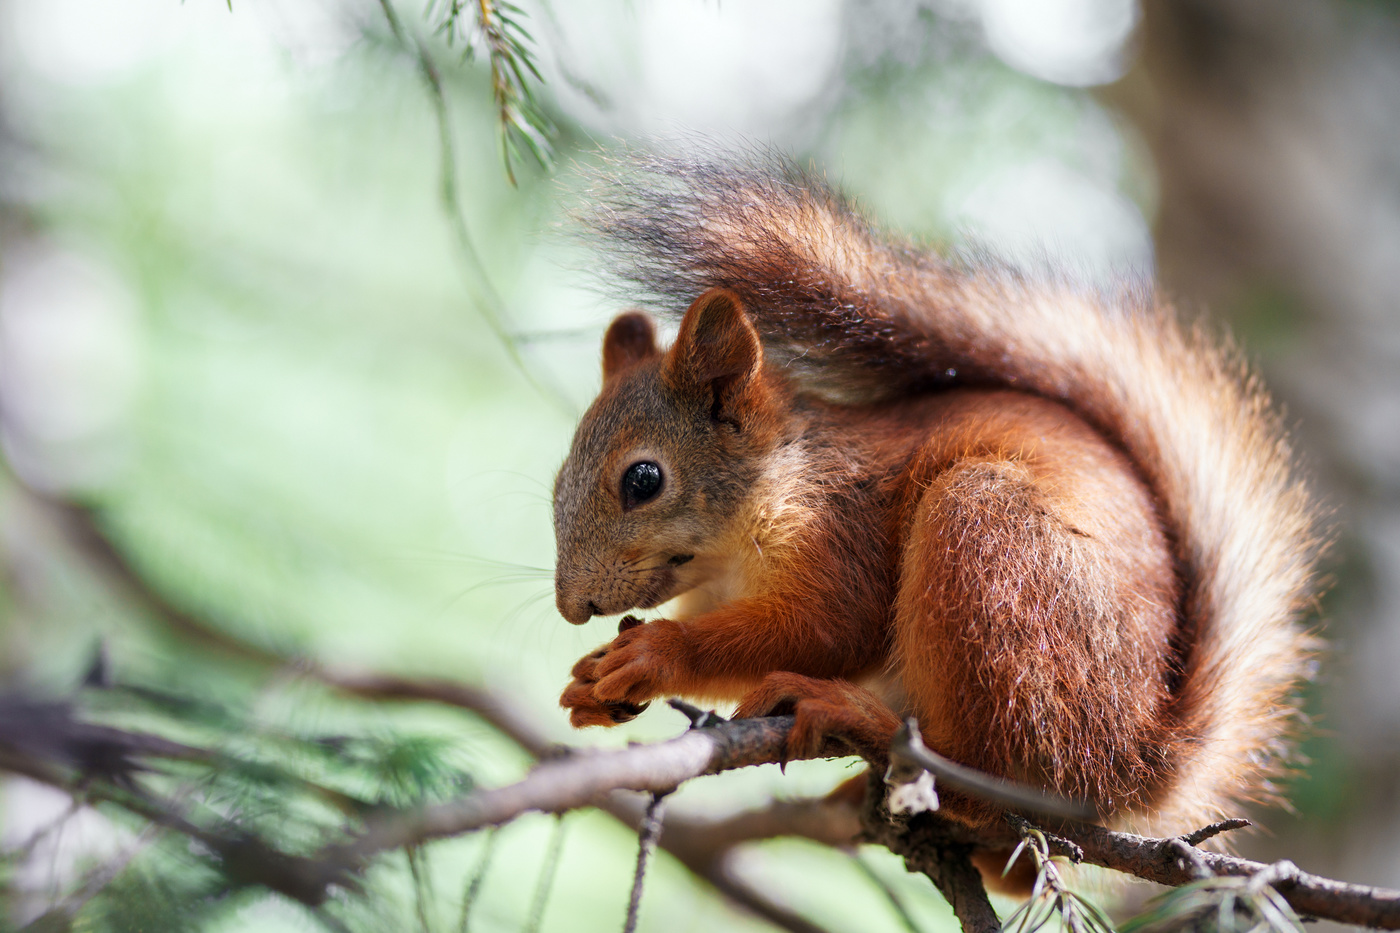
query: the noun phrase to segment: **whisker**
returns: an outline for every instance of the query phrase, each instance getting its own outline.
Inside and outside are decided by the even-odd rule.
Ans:
[[[529,574],[541,576],[552,576],[553,569],[490,558],[470,554],[439,549],[418,549],[419,553],[415,556],[405,556],[396,559],[422,561],[434,560],[443,563],[476,565],[499,569],[507,569],[523,574]]]
[[[470,585],[459,593],[459,597],[474,593],[481,590],[499,587],[518,585],[524,583],[534,583],[541,582],[540,577],[534,575],[516,574],[514,575],[507,575],[479,581]]]
[[[432,612],[433,617],[442,617],[475,593],[486,589],[523,584],[537,584],[541,582],[538,576],[518,574],[505,577],[482,580],[457,590],[434,606]],[[553,587],[539,591],[528,599],[537,600],[553,596]]]
[[[504,476],[524,481],[532,486],[537,487],[538,491],[548,497],[552,497],[553,492],[550,485],[536,477],[517,470],[497,469],[475,471],[470,475],[472,479],[495,476]]]
[[[490,639],[493,644],[510,644],[517,647],[526,633],[547,631],[554,637],[561,626],[544,623],[557,621],[557,616],[552,620],[546,620],[546,616],[553,615],[552,608],[546,612],[544,605],[546,600],[552,600],[552,590],[542,590],[526,596],[504,611],[495,616],[490,626]]]
[[[508,623],[514,624],[524,615],[526,611],[534,608],[553,596],[553,591],[542,591],[526,597],[518,603],[503,616]]]

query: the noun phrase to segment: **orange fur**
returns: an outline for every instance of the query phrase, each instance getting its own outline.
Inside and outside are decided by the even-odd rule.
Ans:
[[[1291,473],[1287,448],[1263,392],[1231,355],[1177,325],[1166,307],[1145,296],[1108,304],[1058,284],[1031,284],[998,270],[961,268],[881,239],[832,192],[792,170],[650,162],[669,185],[626,190],[596,221],[620,246],[625,272],[659,295],[697,294],[669,351],[656,349],[649,324],[634,312],[612,326],[604,343],[605,386],[582,422],[555,489],[558,607],[572,623],[682,597],[672,618],[630,628],[578,664],[561,699],[575,725],[611,724],[636,705],[665,694],[740,700],[739,715],[796,712],[790,753],[809,753],[831,734],[878,763],[902,716],[915,715],[930,746],[962,763],[1073,797],[1086,797],[1137,830],[1184,833],[1243,798],[1269,798],[1309,643],[1295,620],[1310,593],[1315,545],[1310,499]],[[635,503],[620,492],[634,463],[656,463],[660,489]],[[948,792],[944,810],[974,825],[998,818],[990,804]]]

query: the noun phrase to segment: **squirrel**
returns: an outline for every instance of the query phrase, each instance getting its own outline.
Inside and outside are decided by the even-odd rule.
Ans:
[[[1093,804],[1114,824],[1153,834],[1181,834],[1224,816],[1242,800],[1274,802],[1315,645],[1299,619],[1313,598],[1317,511],[1267,394],[1229,343],[1179,323],[1172,309],[1146,286],[1104,294],[986,262],[943,258],[882,233],[824,181],[775,156],[728,162],[641,155],[634,166],[600,185],[585,222],[610,245],[614,273],[659,307],[684,310],[673,345],[662,350],[649,317],[632,311],[613,320],[602,341],[603,388],[582,419],[555,484],[556,604],[570,624],[676,600],[668,618],[623,625],[615,639],[579,661],[561,698],[574,726],[614,725],[660,695],[738,701],[736,716],[795,714],[788,755],[813,756],[831,735],[878,764],[905,716],[915,717],[928,747],[965,766]],[[977,828],[999,819],[1003,809],[965,794],[940,792],[944,814]]]

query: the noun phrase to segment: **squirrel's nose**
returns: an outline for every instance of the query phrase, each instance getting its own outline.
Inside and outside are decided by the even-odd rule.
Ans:
[[[572,597],[562,591],[557,591],[556,604],[561,615],[571,624],[578,625],[586,623],[592,616],[601,614],[600,609],[593,600],[582,597]]]

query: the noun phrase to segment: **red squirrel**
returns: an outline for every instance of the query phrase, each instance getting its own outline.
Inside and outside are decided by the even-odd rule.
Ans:
[[[659,695],[738,701],[737,716],[795,713],[788,753],[810,755],[832,734],[877,763],[904,717],[915,716],[927,746],[964,765],[1094,804],[1118,826],[1178,835],[1226,814],[1239,800],[1271,800],[1312,647],[1298,617],[1314,595],[1315,511],[1266,394],[1233,350],[1177,322],[1170,308],[1146,288],[1107,296],[994,266],[947,260],[884,235],[824,183],[784,162],[725,165],[652,157],[600,192],[590,222],[610,243],[619,274],[660,306],[685,310],[674,345],[661,350],[645,314],[624,313],[605,332],[602,391],[582,419],[555,486],[556,605],[570,623],[675,601],[667,618],[629,627],[576,665],[561,700],[575,726],[613,725]],[[944,793],[943,812],[975,826],[999,818],[994,805]]]

